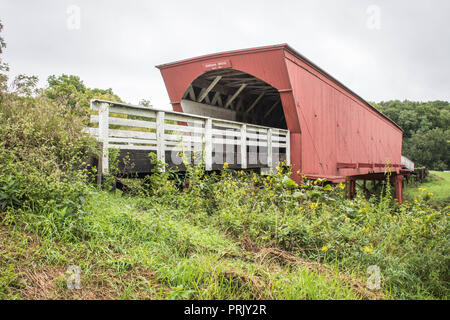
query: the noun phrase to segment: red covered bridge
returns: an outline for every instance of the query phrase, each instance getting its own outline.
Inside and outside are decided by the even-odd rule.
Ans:
[[[132,150],[131,154],[141,173],[149,172],[148,151],[156,152],[158,159],[170,166],[183,165],[179,150],[201,155],[207,171],[221,168],[224,162],[229,162],[232,169],[258,169],[265,170],[275,167],[278,160],[284,160],[293,167],[293,178],[298,182],[302,175],[312,179],[324,178],[332,182],[347,182],[347,190],[350,197],[354,195],[357,180],[365,180],[379,181],[385,179],[388,167],[395,186],[397,200],[402,201],[402,176],[410,171],[403,169],[401,152],[402,144],[402,129],[359,96],[286,44],[212,54],[157,66],[163,76],[174,111],[159,110],[107,101],[92,100],[92,108],[99,113],[91,117],[91,123],[98,123],[98,128],[89,128],[90,132],[98,137],[103,146],[103,155],[100,162],[102,174],[106,172],[108,164],[108,148]]]
[[[349,181],[348,190],[351,197],[354,193],[356,180],[379,180],[385,178],[386,165],[389,164],[396,190],[396,197],[402,202],[402,183],[404,171],[401,164],[402,129],[395,123],[380,112],[351,90],[286,44],[284,44],[211,54],[157,66],[161,71],[174,111],[197,114],[270,127],[289,129],[290,135],[290,160],[296,181],[300,178],[297,172],[309,178],[325,178],[329,181],[336,182]]]

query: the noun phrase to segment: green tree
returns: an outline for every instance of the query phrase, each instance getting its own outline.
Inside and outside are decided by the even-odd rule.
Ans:
[[[89,111],[90,99],[101,99],[122,102],[119,96],[113,93],[112,88],[106,89],[90,88],[86,87],[82,80],[78,76],[62,74],[63,75],[57,76],[53,75],[48,78],[48,88],[45,89],[44,93],[47,97],[60,103],[69,106],[70,112],[85,112]]]
[[[444,170],[450,168],[449,142],[450,114],[450,103],[446,101],[438,101],[420,102],[392,100],[392,101],[381,102],[373,105],[377,108],[400,126],[404,130],[403,139],[403,154],[415,162],[417,166],[424,165],[431,169],[440,170]]]
[[[139,105],[149,108],[151,108],[154,106],[151,103],[151,101],[147,99],[141,99],[139,103]]]
[[[435,170],[446,170],[450,168],[450,154],[448,151],[450,148],[450,129],[444,130],[440,128],[435,128],[425,132],[417,132],[409,139],[408,139],[404,149],[406,156],[411,158],[419,164]]]
[[[1,53],[3,53],[3,49],[6,48],[6,43],[4,39],[0,35],[0,103],[3,99],[3,97],[7,90],[7,85],[8,77],[6,73],[7,72],[9,71],[9,67],[8,64],[4,63],[1,58]],[[0,33],[3,29],[3,25],[0,20]]]

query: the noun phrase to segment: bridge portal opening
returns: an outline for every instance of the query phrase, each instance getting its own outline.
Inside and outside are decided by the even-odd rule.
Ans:
[[[277,89],[260,79],[252,75],[238,70],[228,68],[209,71],[196,78],[188,87],[185,92],[181,101],[181,105],[184,112],[193,114],[258,125],[283,129],[287,129],[285,117],[281,101],[280,95]]]

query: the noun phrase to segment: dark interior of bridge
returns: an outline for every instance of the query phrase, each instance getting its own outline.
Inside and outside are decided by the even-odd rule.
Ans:
[[[206,72],[192,82],[184,94],[183,99],[231,110],[236,112],[236,121],[247,123],[279,128],[286,129],[287,127],[279,93],[278,90],[267,83],[249,74],[233,69],[219,69]]]

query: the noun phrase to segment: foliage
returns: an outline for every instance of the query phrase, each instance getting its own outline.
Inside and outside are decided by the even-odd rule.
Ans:
[[[142,99],[139,101],[139,105],[149,108],[151,108],[154,106],[151,103],[151,101],[147,99]]]
[[[152,167],[151,172],[153,174],[147,175],[144,179],[143,184],[144,188],[141,188],[141,195],[152,196],[160,196],[164,195],[169,196],[174,194],[177,190],[173,178],[175,173],[171,170],[165,170],[166,164],[159,162],[155,153],[149,153],[150,163]]]
[[[393,100],[394,101],[381,102],[374,105],[396,123],[404,130],[403,149],[403,154],[407,157],[416,162],[416,166],[426,166],[431,169],[436,170],[447,170],[450,166],[450,141],[450,102],[442,101],[418,102]]]
[[[113,93],[112,89],[108,89],[104,90],[95,88],[93,89],[86,87],[82,80],[78,76],[62,74],[64,75],[57,76],[53,75],[48,77],[48,88],[45,89],[44,94],[49,98],[60,104],[67,106],[67,112],[76,112],[79,114],[83,115],[87,113],[89,109],[90,100],[95,98],[105,100],[123,102],[118,96]]]
[[[412,183],[406,185],[405,194],[406,198],[410,201],[414,201],[414,199],[422,199],[427,201],[431,204],[438,208],[446,207],[450,205],[450,172],[445,172],[431,171],[429,176],[425,180],[423,184]]]
[[[84,133],[83,129],[88,121],[89,99],[97,98],[119,99],[110,89],[104,90],[87,88],[78,77],[65,75],[48,77],[49,86],[44,89],[36,88],[38,78],[34,76],[20,75],[13,80],[10,90],[5,86],[0,87],[1,98],[0,105],[0,206],[3,210],[9,208],[31,210],[36,213],[47,210],[60,210],[64,216],[77,215],[83,202],[91,180],[91,173],[88,169],[88,159],[97,152],[96,143],[93,138]],[[0,46],[5,48],[3,39],[0,39]],[[5,82],[9,79],[5,73]]]
[[[41,209],[53,201],[71,211],[76,210],[87,187],[85,183],[88,178],[86,168],[87,155],[95,153],[95,142],[89,137],[82,133],[83,119],[64,114],[65,106],[57,104],[45,97],[41,96],[34,98],[23,98],[11,92],[7,99],[0,103],[0,178],[3,193],[10,204]]]
[[[339,266],[344,270],[363,274],[368,266],[377,264],[382,270],[384,287],[396,297],[412,299],[423,298],[445,298],[449,296],[448,277],[448,222],[449,208],[434,208],[428,204],[434,196],[429,194],[399,206],[391,196],[391,184],[385,183],[382,199],[375,197],[367,199],[359,193],[354,201],[343,198],[345,186],[341,184],[334,186],[327,184],[325,179],[306,180],[298,187],[289,177],[289,170],[281,164],[274,175],[263,176],[253,172],[236,172],[228,170],[226,163],[222,172],[205,175],[202,168],[188,165],[186,177],[189,187],[178,193],[168,192],[139,203],[142,208],[147,210],[156,201],[170,205],[166,210],[179,210],[197,224],[212,226],[239,239],[250,239],[261,246],[279,248],[307,259]],[[168,197],[164,202],[159,199]]]
[[[435,170],[446,170],[450,168],[450,154],[449,150],[450,146],[450,129],[445,130],[440,128],[435,128],[428,131],[415,133],[411,138],[405,140],[405,147],[404,145],[405,154],[414,155],[414,158],[417,164],[421,164]]]
[[[3,99],[3,97],[5,92],[7,88],[7,84],[8,78],[6,73],[3,72],[9,72],[9,67],[1,58],[1,52],[2,54],[4,48],[6,48],[6,43],[2,37],[0,35],[0,103]],[[2,31],[3,27],[3,25],[0,20],[0,32]]]

